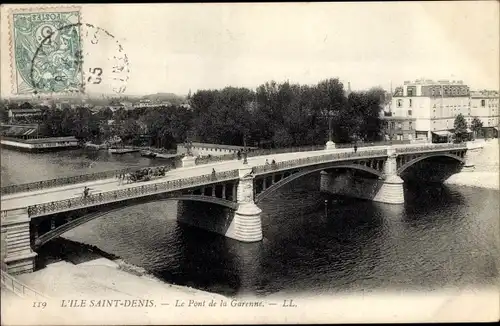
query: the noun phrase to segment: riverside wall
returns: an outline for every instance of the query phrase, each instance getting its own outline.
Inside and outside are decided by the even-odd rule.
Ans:
[[[474,167],[473,171],[467,172],[460,172],[452,175],[443,183],[452,185],[467,186],[481,188],[494,189],[498,190],[500,185],[499,162],[499,139],[492,139],[484,142],[482,150],[475,155],[473,159],[474,163]]]

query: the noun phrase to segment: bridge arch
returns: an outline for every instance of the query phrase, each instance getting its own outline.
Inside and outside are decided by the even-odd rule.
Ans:
[[[316,168],[291,174],[287,177],[282,179],[266,189],[255,196],[254,201],[257,204],[265,198],[280,188],[289,183],[299,178],[309,174],[325,170],[336,168],[342,168],[358,170],[367,172],[371,174],[380,178],[384,177],[383,173],[377,170],[367,166],[359,164],[332,164],[334,165],[324,166],[320,168]]]
[[[413,165],[423,160],[434,157],[448,157],[454,159],[459,162],[463,164],[465,163],[465,159],[459,156],[453,154],[447,153],[433,153],[429,154],[425,154],[407,162],[397,169],[397,175],[401,176],[402,173],[407,169]]]
[[[74,219],[52,230],[47,232],[35,239],[34,248],[35,250],[50,241],[73,229],[90,221],[111,213],[119,211],[129,207],[152,202],[170,201],[174,200],[181,201],[195,201],[215,204],[235,210],[238,208],[238,204],[230,200],[209,196],[199,195],[181,195],[172,197],[142,202],[136,202],[129,205],[116,207],[101,211],[86,214],[80,217]]]

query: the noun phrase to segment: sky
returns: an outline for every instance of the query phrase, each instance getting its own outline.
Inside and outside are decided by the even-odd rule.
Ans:
[[[345,84],[350,83],[353,90],[367,89],[374,86],[381,86],[388,90],[402,84],[406,80],[425,79],[461,79],[473,89],[499,89],[499,3],[495,1],[448,2],[378,2],[250,4],[161,4],[81,5],[83,22],[105,29],[119,41],[128,57],[130,70],[124,95],[136,95],[163,92],[186,94],[191,90],[237,86],[254,88],[269,80],[314,84],[323,79],[337,77]],[[2,19],[1,76],[1,96],[12,96],[10,65],[9,31],[6,19]],[[109,60],[115,52],[103,39],[88,61]],[[104,84],[92,88],[93,92],[108,92],[111,88]],[[7,9],[13,8],[3,6],[2,18],[6,17]]]

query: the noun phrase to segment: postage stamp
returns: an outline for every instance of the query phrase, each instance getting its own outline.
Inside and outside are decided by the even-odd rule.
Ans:
[[[85,93],[89,92],[102,93],[121,93],[125,91],[129,73],[128,57],[118,39],[104,29],[89,23],[83,22],[80,7],[73,6],[57,8],[37,8],[12,11],[10,17],[10,33],[11,81],[13,94],[70,93]]]
[[[10,42],[13,94],[26,94],[40,92],[50,92],[55,93],[62,92],[82,84],[82,72],[79,58],[81,51],[80,28],[80,11],[78,7],[70,7],[66,8],[41,8],[30,10],[12,11],[10,19],[11,27]],[[73,28],[60,29],[71,24]]]

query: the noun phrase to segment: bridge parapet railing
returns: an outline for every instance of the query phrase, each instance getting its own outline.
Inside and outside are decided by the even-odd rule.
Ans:
[[[441,151],[443,150],[466,149],[467,147],[468,146],[464,143],[450,144],[446,144],[420,145],[400,147],[395,147],[396,153],[399,154],[411,153],[422,152],[427,152],[439,150]]]
[[[163,182],[147,184],[106,192],[90,195],[87,197],[78,197],[69,199],[34,205],[28,207],[28,214],[30,217],[55,213],[75,209],[113,202],[129,198],[141,197],[141,196],[171,191],[179,190],[195,186],[199,186],[218,181],[225,181],[238,178],[238,169],[228,171],[218,172],[214,174],[209,174],[182,179],[174,180]]]
[[[1,270],[1,284],[7,289],[11,291],[17,295],[21,297],[27,297],[38,300],[44,299],[48,299],[48,297],[29,287],[18,280],[3,270]]]
[[[209,156],[205,156],[197,157],[195,161],[196,165],[200,165],[212,163],[217,162],[233,160],[237,158],[237,154],[224,154],[226,155]]]
[[[377,146],[385,146],[400,145],[404,145],[409,144],[412,142],[409,140],[392,140],[388,141],[384,141],[366,142],[357,142],[356,144],[358,148],[372,147]],[[347,148],[352,148],[354,145],[354,143],[337,143],[336,142],[335,147],[340,149]]]
[[[172,165],[157,165],[155,166],[146,166],[140,167],[138,166],[121,169],[105,171],[88,174],[79,175],[33,182],[29,183],[5,186],[0,188],[1,195],[6,195],[15,193],[32,191],[56,187],[92,181],[102,180],[115,177],[120,174],[125,174],[146,168],[154,168],[152,169],[162,168],[171,169],[176,167]]]
[[[268,155],[286,153],[296,152],[317,151],[322,150],[326,147],[323,145],[311,145],[313,146],[291,147],[287,148],[265,149],[260,149],[252,150],[247,153],[247,157],[252,157]],[[225,154],[227,155],[209,156],[196,157],[196,165],[200,165],[205,164],[216,162],[233,160],[237,159],[237,154]],[[241,157],[243,157],[243,152]]]
[[[279,162],[274,164],[262,165],[254,167],[254,173],[259,174],[277,170],[287,169],[301,166],[306,165],[311,165],[325,163],[330,162],[334,160],[340,160],[353,158],[366,157],[374,157],[387,156],[387,149],[379,149],[377,150],[366,150],[355,152],[348,152],[334,153],[317,156],[296,159]]]
[[[316,151],[323,150],[325,149],[325,145],[312,145],[308,146],[292,147],[285,148],[263,149],[252,150],[252,151],[248,153],[248,157],[262,156],[266,155],[279,154],[286,153],[299,152],[303,152]]]

